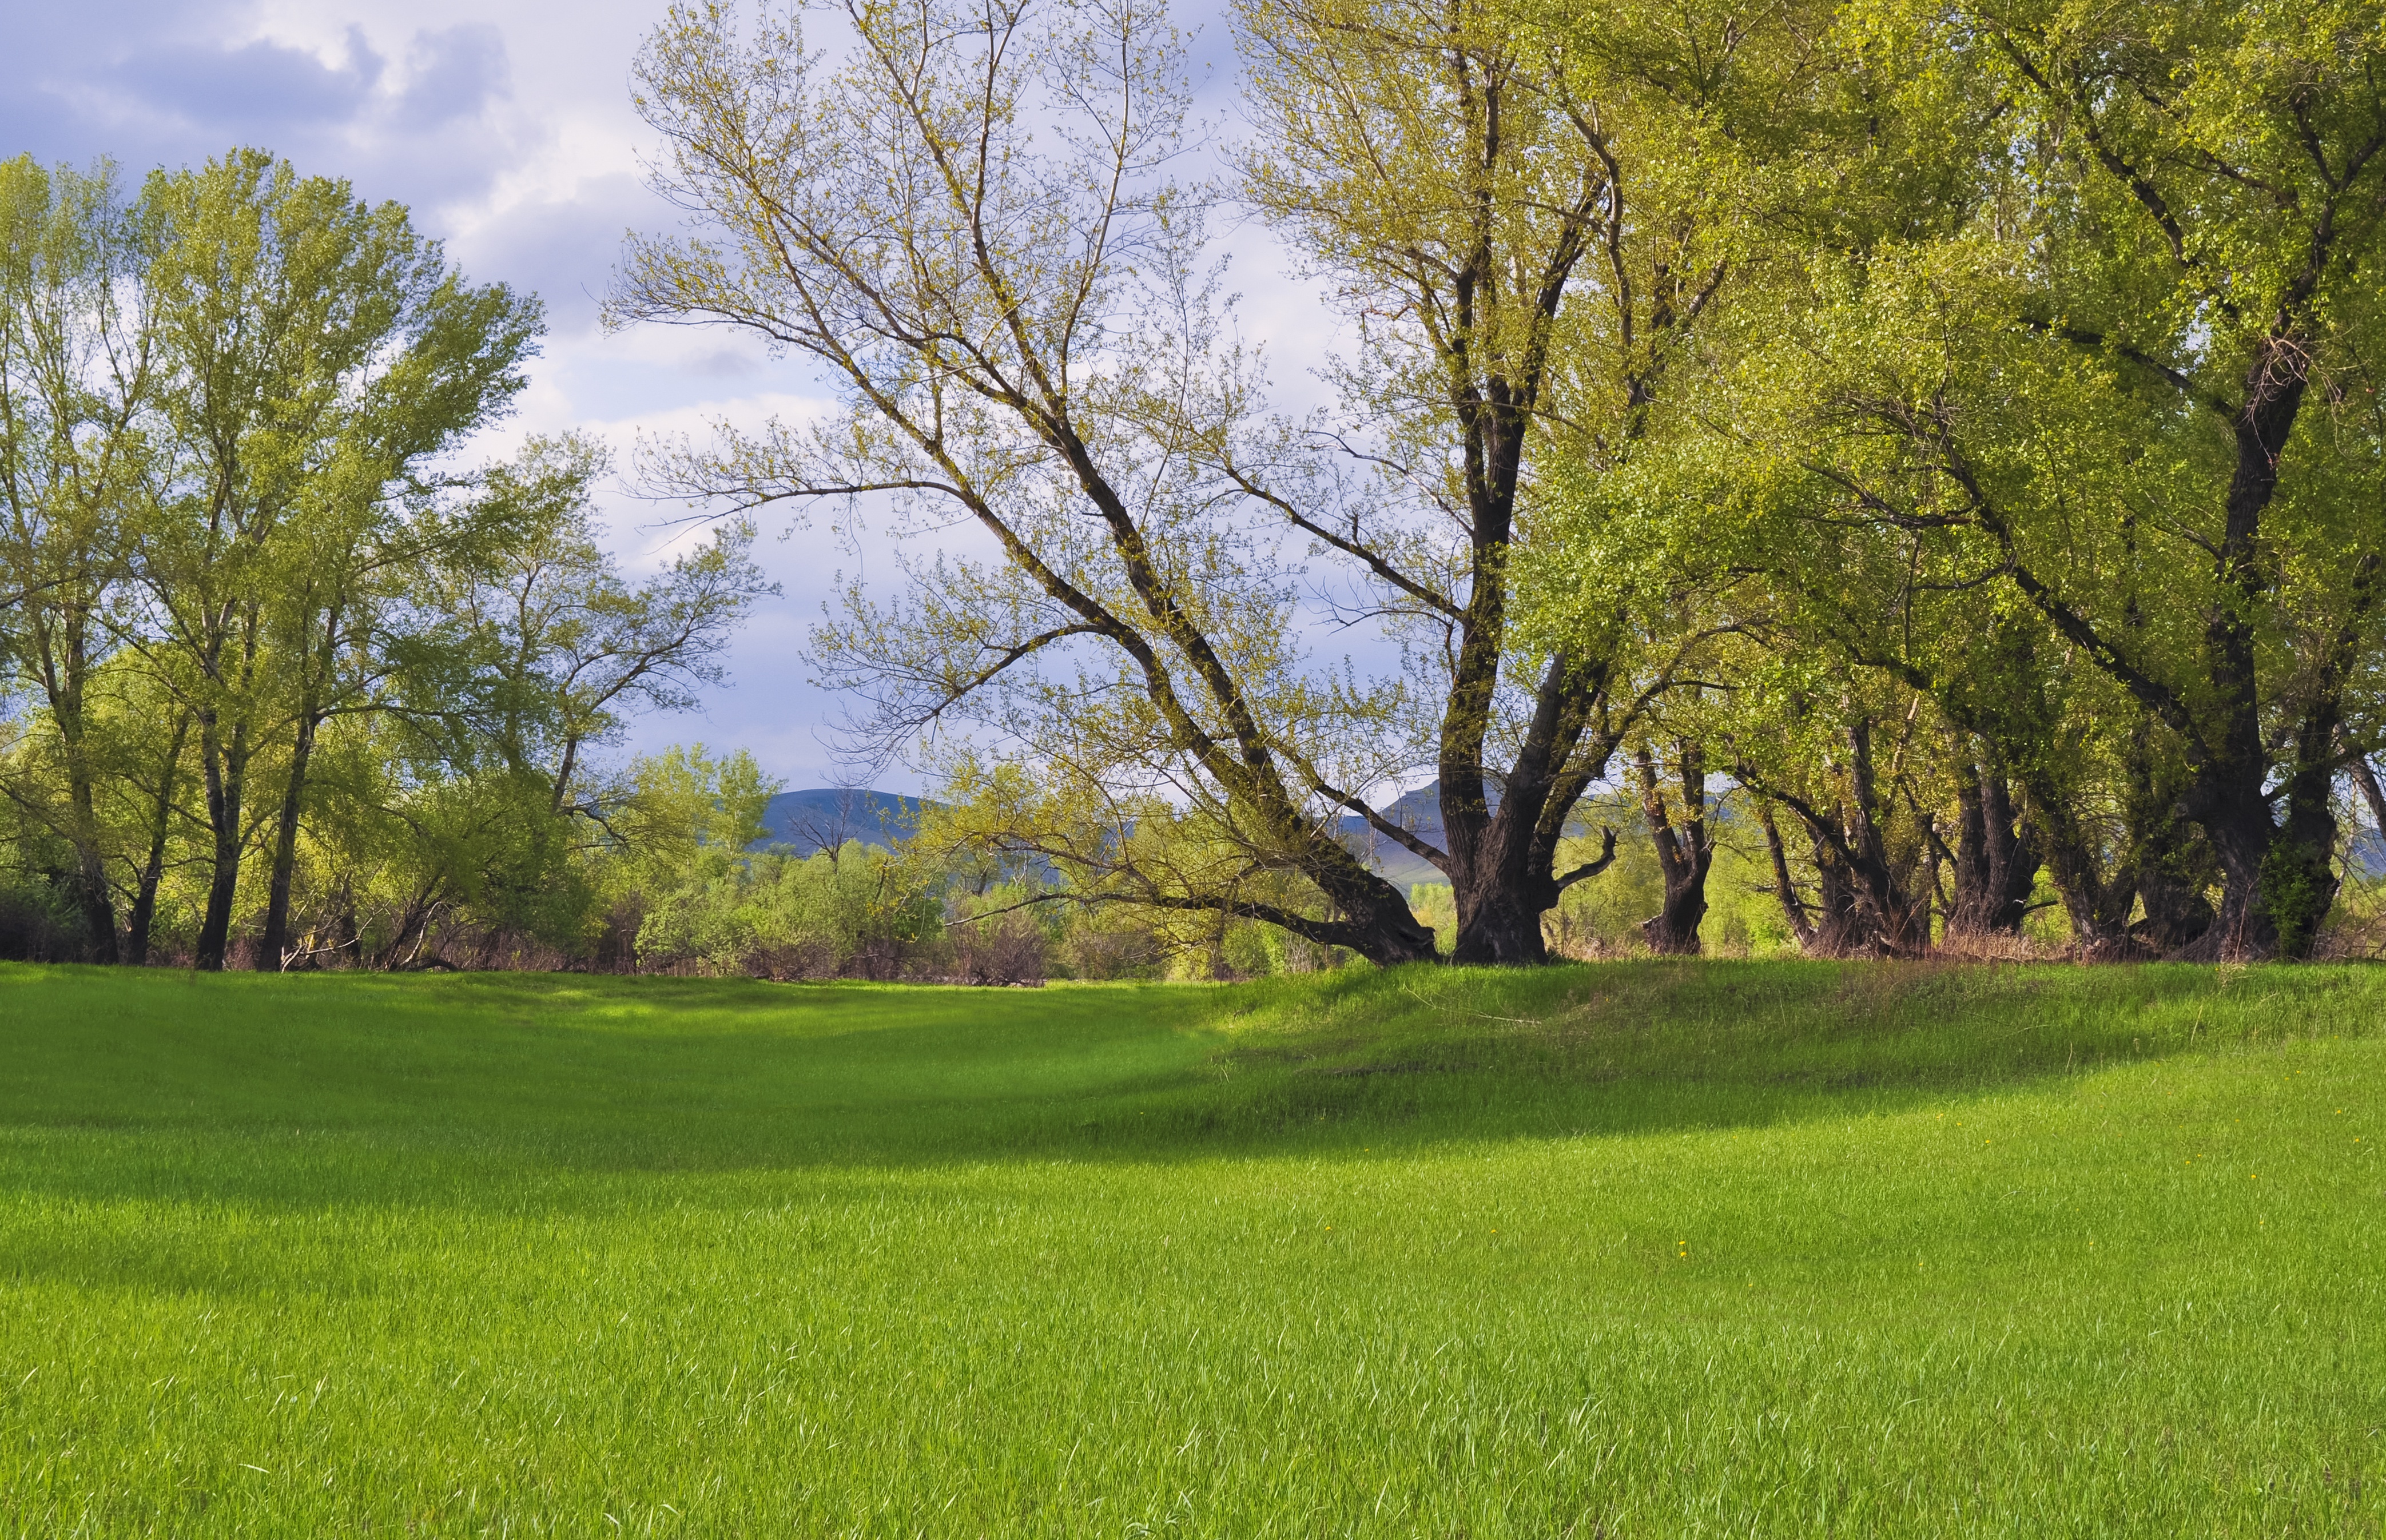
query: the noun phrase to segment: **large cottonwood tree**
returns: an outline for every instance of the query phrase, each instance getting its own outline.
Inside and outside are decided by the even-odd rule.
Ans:
[[[2055,652],[2092,663],[2144,716],[2133,815],[2154,833],[2137,887],[2152,917],[2201,900],[2166,890],[2178,869],[2164,807],[2199,826],[2217,861],[2221,903],[2191,956],[2303,955],[2336,894],[2337,788],[2349,754],[2377,742],[2374,666],[2386,523],[2377,401],[2386,180],[2386,9],[2375,4],[2121,5],[1881,4],[1865,14],[1918,65],[1912,79],[1957,84],[1976,101],[1981,137],[1954,213],[1860,248],[1809,253],[1807,299],[1786,307],[1771,344],[1751,350],[1737,399],[1717,412],[1760,468],[1746,480],[1813,520],[1878,530],[1901,564],[1951,584],[1990,584],[2035,615]],[[2128,921],[2129,887],[2075,882],[2068,898],[2107,935]],[[1979,706],[1983,724],[2018,704],[2010,689]],[[2041,740],[2078,735],[2075,721],[2040,726]]]
[[[1325,418],[1294,425],[1266,415],[1250,363],[1225,343],[1204,281],[1203,192],[1170,181],[1183,101],[1164,18],[1132,5],[853,6],[835,14],[857,42],[833,72],[807,56],[796,15],[765,14],[741,43],[726,5],[680,8],[641,63],[642,106],[671,146],[658,186],[699,218],[697,236],[634,244],[613,303],[616,318],[734,325],[822,362],[847,394],[832,426],[719,438],[654,467],[659,488],[740,506],[897,494],[923,525],[961,516],[993,536],[998,560],[924,563],[898,606],[856,605],[818,644],[834,678],[876,694],[883,738],[964,720],[989,726],[1048,777],[1083,785],[1074,820],[1114,856],[1137,848],[1115,831],[1166,823],[1206,853],[1166,868],[1076,857],[1147,903],[1254,916],[1388,962],[1429,951],[1401,895],[1350,856],[1340,823],[1356,818],[1450,873],[1458,895],[1460,960],[1541,961],[1541,914],[1604,861],[1556,870],[1570,815],[1649,701],[1676,680],[1697,635],[1621,612],[1557,644],[1527,645],[1511,627],[1511,554],[1523,535],[1535,454],[1612,461],[1642,432],[1669,361],[1727,282],[1740,171],[1785,142],[1771,121],[1808,61],[1780,7],[1715,7],[1631,36],[1515,5],[1250,4],[1237,12],[1257,123],[1241,188],[1335,295],[1353,343]],[[1302,545],[1321,575],[1412,644],[1406,676],[1367,681],[1310,670],[1298,647],[1290,557]],[[1446,850],[1375,808],[1369,790],[1422,769],[1438,776]],[[1307,884],[1324,915],[1269,889],[1268,873]]]
[[[1457,912],[1457,961],[1543,961],[1542,915],[1606,860],[1559,870],[1557,857],[1576,807],[1656,700],[1689,677],[1720,617],[1698,597],[1732,576],[1688,534],[1703,510],[1688,503],[1647,510],[1675,527],[1670,539],[1618,542],[1569,588],[1570,623],[1519,634],[1515,555],[1535,539],[1538,487],[1553,461],[1576,495],[1632,458],[1674,394],[1672,375],[1748,264],[1785,188],[1781,169],[1815,140],[1827,72],[1818,8],[1779,4],[1537,6],[1476,0],[1242,0],[1236,19],[1251,71],[1244,192],[1287,238],[1293,260],[1335,295],[1350,344],[1337,363],[1337,408],[1300,446],[1317,457],[1348,457],[1378,472],[1329,507],[1282,505],[1285,517],[1351,571],[1412,643],[1412,663],[1435,684],[1427,762],[1437,778],[1445,845],[1437,847],[1369,811],[1378,828],[1449,874]],[[1704,865],[1691,858],[1677,876],[1702,890]],[[1672,907],[1684,914],[1698,903],[1685,885]]]
[[[393,573],[434,463],[510,401],[540,326],[537,302],[503,287],[469,285],[396,204],[366,205],[343,182],[307,177],[265,153],[242,149],[196,169],[155,175],[143,194],[157,242],[143,276],[158,374],[159,466],[129,547],[143,609],[134,645],[190,713],[211,845],[211,881],[195,951],[200,968],[221,968],[231,939],[243,861],[257,831],[250,783],[261,753],[279,755],[284,792],[274,823],[275,874],[259,967],[278,968],[306,777],[316,731],[383,676],[378,655],[359,656],[359,639],[372,630],[373,586]]]
[[[103,695],[107,661],[119,646],[107,612],[110,593],[124,575],[128,522],[149,483],[157,447],[145,430],[157,404],[157,371],[143,281],[148,244],[142,209],[131,207],[112,169],[52,170],[25,157],[0,165],[0,661],[43,707],[31,752],[19,754],[0,784],[21,808],[62,837],[74,854],[77,904],[94,958],[112,962],[118,955],[117,918],[108,865],[113,847],[100,803],[119,739]]]
[[[890,497],[924,525],[967,520],[998,553],[984,563],[948,555],[919,569],[907,595],[883,609],[862,600],[815,642],[823,670],[872,703],[865,728],[889,741],[955,721],[988,726],[1084,803],[1134,807],[1110,825],[1147,824],[1160,804],[1187,809],[1224,861],[1126,874],[1140,902],[1258,918],[1387,963],[1431,956],[1433,936],[1338,835],[1341,793],[1387,769],[1374,748],[1398,694],[1307,669],[1299,651],[1294,604],[1266,520],[1276,488],[1242,484],[1223,467],[1225,446],[1261,428],[1250,369],[1224,343],[1203,270],[1203,192],[1174,180],[1187,110],[1175,39],[1156,4],[927,4],[833,10],[854,40],[835,69],[808,54],[797,13],[762,12],[742,40],[728,5],[678,6],[639,60],[639,106],[668,145],[656,186],[699,219],[696,234],[632,244],[611,302],[615,319],[730,325],[817,362],[839,389],[840,407],[825,423],[718,436],[649,468],[667,490],[743,507]],[[1287,906],[1266,890],[1264,873],[1293,873],[1316,902]]]

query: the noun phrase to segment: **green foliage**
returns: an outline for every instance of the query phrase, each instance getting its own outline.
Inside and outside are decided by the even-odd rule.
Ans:
[[[707,859],[672,874],[673,883],[647,890],[642,896],[649,906],[636,933],[639,960],[647,966],[696,962],[721,971],[751,971],[776,978],[834,977],[851,969],[874,977],[896,977],[905,970],[904,949],[936,940],[943,931],[944,908],[937,895],[910,880],[911,873],[885,853],[849,840],[841,849],[800,858],[772,855]]]
[[[1841,6],[1716,0],[1237,0],[1246,135],[1223,192],[1174,181],[1194,98],[1164,16],[1133,8],[763,10],[699,0],[671,7],[633,69],[660,192],[707,217],[681,238],[634,238],[609,318],[740,326],[824,368],[842,392],[828,418],[659,448],[642,482],[732,514],[643,582],[608,557],[591,502],[607,447],[569,434],[473,470],[453,455],[517,397],[541,322],[535,300],[461,276],[406,213],[254,149],[144,179],[0,164],[0,764],[14,881],[50,948],[262,966],[476,964],[1227,978],[1430,955],[1500,961],[1688,947],[1704,882],[1709,946],[1730,952],[2295,958],[2328,945],[2386,722],[2379,664],[2386,509],[2386,0],[1862,0]],[[761,582],[744,515],[764,507],[836,509],[908,538],[969,520],[1000,555],[907,560],[896,596],[855,585],[810,655],[884,748],[949,791],[901,858],[752,854],[762,781],[750,762],[612,757],[629,714],[693,705]],[[1206,219],[1222,194],[1274,227],[1347,334],[1314,417],[1283,418],[1235,330]],[[1434,777],[1446,892],[1403,902],[1346,824],[1416,847],[1370,800]],[[1402,661],[1372,675],[1313,652],[1304,604],[1384,624]],[[1571,836],[1588,811],[1618,831],[1614,863]],[[816,13],[852,47],[807,49]]]
[[[1664,891],[1663,877],[1633,805],[1618,796],[1592,806],[1589,816],[1622,824],[1615,863],[1599,876],[1569,888],[1544,921],[1552,951],[1570,959],[1592,960],[1640,956],[1647,952],[1641,923],[1658,912]],[[1744,820],[1727,812],[1707,885],[1709,906],[1701,933],[1708,954],[1731,958],[1796,956],[1798,948],[1774,892],[1770,870],[1761,851],[1752,849]],[[1456,917],[1448,884],[1417,884],[1411,889],[1411,904],[1447,950],[1455,932]],[[1577,837],[1561,846],[1561,865],[1573,865],[1598,857],[1599,841]]]

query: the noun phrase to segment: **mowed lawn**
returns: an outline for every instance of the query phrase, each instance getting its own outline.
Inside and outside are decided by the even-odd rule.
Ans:
[[[0,967],[0,1533],[10,1534],[1117,1535],[2379,1535],[2386,1531],[2386,971],[1644,963],[1502,973],[1405,969],[1241,986],[1094,986],[996,991],[534,976],[259,978]]]

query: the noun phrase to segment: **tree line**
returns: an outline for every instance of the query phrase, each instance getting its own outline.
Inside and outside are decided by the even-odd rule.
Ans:
[[[814,673],[854,701],[857,753],[907,758],[943,789],[904,859],[969,891],[972,927],[1065,905],[1083,926],[1208,945],[1262,933],[1312,958],[1536,963],[1619,860],[1654,870],[1649,950],[1696,953],[1719,858],[1765,890],[1802,950],[1840,957],[2008,947],[2052,911],[2081,958],[2304,958],[2327,944],[2363,828],[2386,824],[2377,775],[2386,425],[2378,393],[2386,278],[2386,4],[2032,0],[1236,0],[1242,91],[1230,126],[1195,120],[1181,39],[1157,0],[952,0],[759,8],[699,0],[672,7],[634,66],[634,104],[663,143],[649,180],[687,222],[624,248],[608,321],[730,327],[812,365],[838,392],[834,414],[660,446],[636,467],[645,492],[728,511],[714,542],[645,588],[623,583],[586,537],[593,446],[563,442],[465,475],[445,457],[519,389],[535,307],[457,277],[403,222],[253,157],[151,181],[137,199],[18,163],[11,229],[111,232],[10,268],[10,653],[34,707],[9,750],[12,808],[100,933],[141,935],[169,872],[191,890],[195,956],[218,963],[247,902],[262,964],[291,956],[294,852],[358,842],[304,885],[312,906],[372,884],[400,937],[420,895],[507,918],[551,890],[566,849],[628,850],[585,756],[631,705],[698,684],[722,630],[760,590],[741,545],[766,509],[920,540],[894,589],[853,587],[810,639]],[[1291,415],[1237,317],[1218,232],[1257,219],[1321,298],[1323,406]],[[1330,656],[1334,626],[1385,629],[1400,663],[1369,670]],[[308,299],[315,270],[372,272],[374,299]],[[1431,900],[1386,876],[1371,845],[1439,874]]]
[[[1245,74],[1234,132],[1193,120],[1179,41],[1157,0],[947,0],[757,12],[698,0],[675,7],[637,63],[638,106],[665,143],[656,190],[697,217],[689,234],[634,241],[610,301],[615,320],[728,326],[813,360],[843,394],[834,420],[684,444],[645,467],[658,491],[919,531],[967,521],[995,555],[923,557],[892,596],[856,591],[812,639],[816,664],[867,702],[860,739],[933,768],[955,793],[935,839],[1050,862],[1082,902],[1253,920],[1387,964],[1438,955],[1410,898],[1355,852],[1350,820],[1447,878],[1456,961],[1537,963],[1566,892],[1606,870],[1619,837],[1579,838],[1586,800],[1624,786],[1665,879],[1649,945],[1694,952],[1717,840],[1760,842],[1784,916],[1811,952],[1902,956],[2016,936],[2036,906],[2057,904],[2082,957],[2307,957],[2337,910],[2358,798],[2378,817],[2379,566],[2386,520],[2380,297],[2386,293],[2386,10],[2356,0],[2245,6],[2216,0],[1236,0],[1230,19]],[[1326,406],[1302,418],[1274,410],[1263,353],[1237,328],[1213,229],[1257,218],[1325,298]],[[1396,635],[1405,666],[1370,674],[1322,656],[1317,607]],[[1385,791],[1430,776],[1438,819],[1390,816]],[[850,45],[816,52],[802,27],[825,14]]]
[[[135,965],[165,954],[207,969],[329,961],[392,966],[420,956],[433,927],[469,915],[484,932],[570,935],[597,905],[584,856],[614,845],[638,778],[588,762],[631,708],[676,705],[718,674],[718,645],[764,585],[746,553],[751,532],[727,525],[649,579],[632,582],[601,547],[590,499],[605,452],[584,439],[535,440],[504,464],[459,465],[463,443],[509,409],[543,326],[534,298],[465,280],[395,205],[375,205],[257,151],[125,185],[112,170],[45,169],[25,157],[0,166],[0,646],[12,708],[0,729],[0,828],[9,858],[1,922],[18,949]]]

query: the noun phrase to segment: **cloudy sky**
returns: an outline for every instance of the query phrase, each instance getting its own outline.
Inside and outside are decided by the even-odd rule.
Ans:
[[[345,176],[366,199],[402,201],[471,277],[536,290],[547,303],[551,331],[522,407],[485,446],[497,454],[524,433],[578,428],[604,434],[625,460],[638,432],[692,431],[721,414],[746,420],[802,407],[819,387],[801,365],[773,362],[722,333],[655,328],[607,338],[596,329],[596,312],[625,230],[665,226],[674,216],[644,190],[638,162],[648,138],[628,105],[628,64],[665,0],[415,0],[402,6],[358,0],[78,0],[9,7],[9,69],[0,72],[0,153],[83,163],[109,155],[129,171],[195,163],[239,143],[287,156],[304,173]],[[760,554],[786,592],[748,623],[731,657],[732,682],[697,714],[639,722],[635,747],[694,739],[747,749],[793,786],[819,785],[833,774],[821,737],[835,710],[806,684],[797,649],[844,556],[819,537],[767,538]],[[1246,326],[1316,311],[1280,280],[1265,245],[1248,232],[1238,238],[1237,283],[1246,294]],[[616,550],[632,568],[653,565],[673,538],[658,509],[616,492],[607,501]],[[1222,27],[1199,17],[1195,56],[1213,103],[1230,98],[1232,64]],[[1278,379],[1303,377],[1302,358],[1322,338],[1277,335]]]

